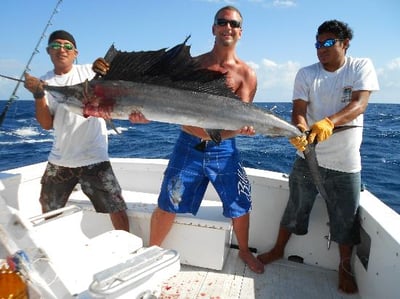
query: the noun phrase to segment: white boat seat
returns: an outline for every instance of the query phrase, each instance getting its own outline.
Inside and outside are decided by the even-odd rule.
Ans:
[[[1,240],[10,255],[21,249],[27,256],[23,269],[35,284],[36,293],[30,292],[34,298],[50,298],[75,298],[79,299],[98,298],[127,298],[132,299],[141,298],[145,295],[150,298],[161,291],[161,284],[166,280],[180,271],[180,264],[179,255],[176,251],[163,249],[157,247],[143,248],[142,239],[125,231],[117,230],[107,231],[89,239],[81,230],[82,209],[76,206],[70,206],[27,219],[21,218],[16,210],[12,212],[2,201],[0,196],[0,206],[4,208],[0,214],[6,217],[0,217],[0,233],[3,232]]]
[[[154,298],[159,295],[157,291],[152,291],[154,283],[160,283],[180,271],[179,255],[176,251],[163,249],[157,246],[153,246],[139,251],[136,255],[125,261],[119,264],[95,274],[92,282],[89,288],[89,292],[97,298],[121,298],[121,293],[125,293],[129,289],[129,298]],[[156,289],[160,290],[161,286]]]
[[[231,227],[231,220],[222,215],[222,204],[220,201],[208,200],[204,199],[199,210],[198,214],[194,216],[188,213],[184,214],[177,214],[174,222],[187,225],[193,225],[201,227],[209,227],[211,228],[229,230]],[[153,193],[123,190],[122,193],[125,201],[128,207],[127,213],[133,214],[136,216],[148,214],[151,214],[157,206],[158,194]],[[80,190],[72,193],[69,200],[69,204],[77,205],[85,209],[95,210],[87,196]]]
[[[88,288],[93,278],[93,274],[108,268],[125,260],[133,253],[143,247],[142,239],[125,231],[117,230],[112,230],[101,234],[93,238],[89,238],[84,235],[80,227],[82,216],[82,209],[72,206],[64,209],[64,213],[54,218],[43,221],[50,214],[45,214],[32,218],[35,243],[42,249],[56,270],[57,274],[65,284],[72,294],[78,294]],[[34,223],[43,219],[39,224]],[[50,213],[58,213],[54,211]]]
[[[218,270],[222,269],[231,245],[232,233],[232,226],[231,219],[227,218],[222,215],[222,202],[215,200],[210,200],[204,199],[196,217],[188,213],[176,215],[173,227],[161,245],[164,248],[173,249],[179,252],[181,263],[189,265]],[[123,190],[122,193],[125,201],[128,207],[127,213],[130,220],[130,231],[142,238],[146,247],[148,243],[150,232],[150,221],[152,213],[157,205],[158,194],[154,193]],[[80,190],[72,193],[68,203],[80,206],[89,215],[93,215],[95,211],[93,206],[85,194]],[[107,217],[102,215],[97,215],[97,217]]]

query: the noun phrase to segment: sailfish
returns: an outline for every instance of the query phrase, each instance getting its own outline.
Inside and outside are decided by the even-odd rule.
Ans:
[[[197,61],[190,54],[190,46],[186,45],[187,38],[183,43],[168,50],[164,49],[153,51],[127,52],[119,51],[112,45],[104,57],[110,64],[110,68],[105,76],[75,85],[62,87],[45,85],[45,89],[54,95],[55,100],[66,105],[69,110],[84,116],[100,116],[106,114],[112,119],[128,119],[130,114],[134,112],[140,112],[149,120],[185,125],[189,125],[206,128],[210,130],[236,130],[246,126],[253,126],[257,133],[273,137],[294,137],[302,134],[296,127],[266,109],[242,101],[226,84],[226,74],[219,72],[200,68]]]
[[[54,96],[55,100],[66,105],[69,110],[84,116],[102,116],[106,114],[113,119],[129,119],[129,115],[134,112],[140,112],[149,120],[182,125],[190,125],[205,128],[213,139],[219,130],[236,130],[246,126],[253,126],[257,134],[272,137],[283,137],[290,138],[307,134],[302,132],[295,126],[268,110],[250,103],[244,103],[226,84],[226,74],[201,68],[195,58],[190,55],[190,47],[186,44],[189,37],[183,42],[170,49],[165,48],[153,51],[126,52],[117,50],[112,44],[104,58],[111,66],[104,77],[98,78],[75,85],[62,87],[45,85],[44,88]],[[310,144],[303,153],[308,164],[315,184],[320,194],[325,200],[329,200],[319,170],[314,144]]]

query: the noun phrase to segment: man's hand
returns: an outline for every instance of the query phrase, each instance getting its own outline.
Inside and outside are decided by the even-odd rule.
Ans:
[[[109,70],[110,69],[110,65],[105,59],[100,57],[95,60],[92,66],[92,70],[97,74],[103,76],[105,76]]]
[[[305,150],[308,143],[306,135],[304,135],[295,137],[289,139],[291,144],[298,150],[300,151],[304,151]]]
[[[151,121],[147,119],[146,119],[144,115],[140,112],[139,111],[135,111],[130,114],[129,119],[132,123],[148,123]]]
[[[334,126],[333,122],[327,117],[315,123],[311,126],[311,131],[309,135],[308,136],[308,143],[314,143],[315,139],[316,138],[318,142],[321,142],[326,140],[332,135]]]
[[[237,134],[245,135],[249,135],[251,136],[256,134],[255,130],[253,126],[245,126],[243,127],[237,131]]]
[[[40,99],[44,97],[44,90],[43,86],[45,83],[39,79],[30,75],[27,73],[24,74],[25,78],[24,87],[32,93],[34,98],[36,99]]]
[[[307,145],[308,145],[307,136],[303,134],[300,136],[294,137],[289,139],[290,143],[298,150],[300,151],[304,151],[305,150]],[[298,124],[297,126],[302,133],[304,133],[306,131],[306,127],[301,124]]]

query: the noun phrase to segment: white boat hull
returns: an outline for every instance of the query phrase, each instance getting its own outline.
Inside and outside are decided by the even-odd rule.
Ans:
[[[400,292],[399,278],[400,274],[400,216],[367,191],[362,191],[360,213],[363,232],[363,243],[356,248],[354,256],[354,268],[357,282],[360,290],[359,298],[396,298]],[[199,215],[195,218],[189,215],[179,216],[162,247],[176,250],[180,255],[183,269],[187,275],[189,270],[195,273],[215,273],[215,279],[230,272],[233,262],[243,267],[241,260],[236,258],[232,262],[233,250],[229,248],[237,244],[231,230],[230,221],[223,218],[218,197],[213,188],[209,186]],[[112,159],[113,168],[124,191],[124,196],[129,206],[130,226],[131,232],[142,239],[144,247],[148,246],[149,221],[152,210],[155,206],[163,174],[167,161],[156,159],[119,159]],[[269,250],[275,242],[280,220],[288,198],[288,177],[281,173],[246,168],[252,187],[253,209],[251,213],[249,246],[260,252]],[[329,246],[327,238],[329,231],[327,213],[323,199],[317,199],[311,214],[309,232],[306,236],[292,236],[285,252],[285,259],[280,263],[292,265],[297,264],[286,260],[300,260],[308,267],[336,273],[339,261],[337,245],[333,241]],[[17,210],[20,216],[27,219],[41,213],[38,201],[40,186],[40,179],[46,163],[41,163],[0,173],[0,195],[9,206]],[[70,204],[77,205],[83,209],[82,219],[79,224],[83,233],[87,238],[93,238],[112,229],[108,216],[94,213],[87,199],[82,196],[81,191],[77,191],[71,197]],[[246,272],[246,276],[251,278],[253,290],[243,294],[238,298],[264,298],[259,296],[272,293],[271,285],[259,281],[268,280],[268,276]],[[169,281],[172,285],[179,284],[178,277],[183,284],[185,278],[182,271]],[[6,254],[5,245],[0,246],[0,258]],[[342,298],[343,294],[337,293],[330,298]],[[279,296],[284,297],[285,288],[281,287]],[[215,289],[213,295],[221,295],[223,291]],[[277,267],[278,263],[266,267]],[[301,293],[297,292],[298,298],[302,298]],[[291,284],[291,279],[284,283]],[[186,298],[192,298],[187,294]],[[165,294],[169,293],[164,289]]]

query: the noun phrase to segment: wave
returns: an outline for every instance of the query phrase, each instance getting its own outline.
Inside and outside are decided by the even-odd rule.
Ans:
[[[115,127],[115,131],[114,129],[108,129],[107,132],[108,135],[118,135],[125,131],[128,131],[129,129],[129,128],[118,126],[119,127]]]
[[[36,128],[30,127],[25,127],[17,129],[13,132],[17,135],[22,136],[36,136],[40,135],[40,133]]]
[[[21,139],[23,140],[5,141],[0,141],[0,145],[13,145],[28,144],[45,143],[53,142],[53,139],[37,139],[39,140],[33,139]]]

